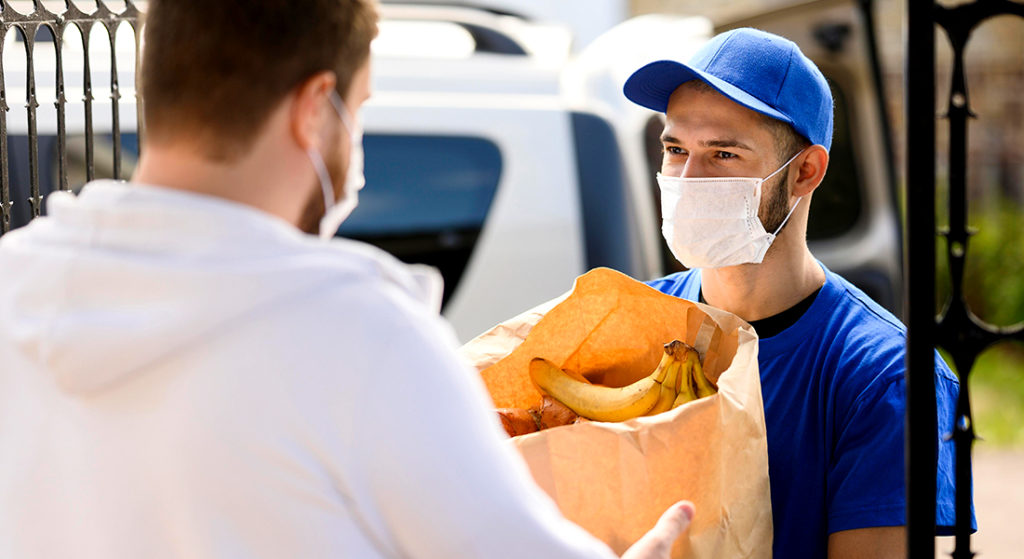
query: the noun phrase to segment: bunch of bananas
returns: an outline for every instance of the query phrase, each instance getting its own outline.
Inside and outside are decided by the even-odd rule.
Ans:
[[[529,367],[531,378],[545,392],[580,416],[592,420],[610,422],[622,421],[645,415],[652,415],[667,411],[690,401],[717,393],[717,389],[704,374],[699,354],[696,349],[681,341],[675,340],[664,345],[664,354],[655,370],[649,375],[627,386],[621,387],[612,387],[590,384],[576,379],[549,361],[539,357],[532,360]]]

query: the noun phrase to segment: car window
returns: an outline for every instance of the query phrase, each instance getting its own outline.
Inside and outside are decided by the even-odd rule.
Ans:
[[[391,135],[367,135],[364,139],[366,186],[360,193],[359,205],[338,231],[343,236],[375,236],[462,229],[479,229],[483,224],[497,188],[501,172],[501,157],[497,146],[488,140],[473,137]]]
[[[497,190],[502,171],[502,158],[498,146],[485,138],[462,136],[369,134],[364,137],[366,187],[359,193],[359,205],[339,229],[339,235],[373,244],[407,263],[424,263],[438,268],[444,279],[444,302],[448,301],[462,277],[476,244]]]

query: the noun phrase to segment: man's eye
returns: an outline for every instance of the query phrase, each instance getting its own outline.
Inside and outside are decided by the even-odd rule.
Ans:
[[[717,157],[721,159],[730,159],[735,158],[738,156],[735,154],[730,152],[720,151],[718,152],[717,153]]]
[[[676,146],[663,146],[663,152],[674,155],[685,155],[685,151],[683,149]]]

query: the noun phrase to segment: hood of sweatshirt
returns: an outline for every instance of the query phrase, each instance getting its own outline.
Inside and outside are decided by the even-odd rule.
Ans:
[[[369,245],[336,239],[328,243],[302,233],[288,223],[253,208],[217,198],[146,185],[99,180],[86,186],[79,196],[57,191],[47,199],[47,215],[0,239],[0,348],[6,345],[52,375],[65,393],[91,393],[125,380],[164,357],[185,352],[249,317],[269,310],[306,291],[324,290],[333,284],[386,281],[437,311],[440,301],[440,277],[434,269],[407,266]]]

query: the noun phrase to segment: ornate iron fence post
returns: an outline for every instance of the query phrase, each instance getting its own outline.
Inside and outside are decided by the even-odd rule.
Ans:
[[[89,51],[91,33],[97,24],[105,28],[109,36],[110,52],[110,93],[112,125],[114,178],[121,178],[121,129],[119,103],[121,96],[117,70],[116,35],[118,27],[125,22],[132,26],[137,60],[139,52],[140,12],[131,0],[123,0],[125,7],[122,12],[112,12],[102,0],[94,0],[95,10],[86,14],[70,0],[65,0],[65,10],[59,14],[48,11],[39,0],[32,0],[33,11],[27,14],[15,11],[6,0],[0,0],[0,31],[4,38],[11,29],[17,29],[24,41],[26,65],[25,86],[25,104],[27,111],[27,124],[29,195],[26,200],[12,198],[9,152],[8,99],[8,83],[4,76],[3,55],[5,42],[0,39],[0,236],[12,228],[12,209],[17,205],[30,203],[32,218],[41,214],[44,195],[40,185],[39,136],[37,121],[36,62],[34,57],[37,30],[45,26],[53,36],[55,63],[55,89],[57,164],[57,189],[68,190],[65,70],[63,51],[65,30],[75,26],[82,36],[85,152],[87,181],[95,178],[92,71]],[[140,107],[136,93],[136,108]],[[141,130],[141,118],[136,119]]]
[[[955,535],[954,559],[969,559],[975,555],[970,548],[971,520],[971,451],[975,436],[970,403],[970,371],[980,353],[993,344],[1008,339],[1024,340],[1024,324],[1002,329],[985,323],[971,312],[964,297],[963,278],[970,233],[967,226],[967,119],[974,116],[970,108],[963,56],[971,33],[982,21],[1000,15],[1024,15],[1024,4],[1008,0],[980,0],[947,8],[930,0],[909,0],[906,38],[907,184],[907,245],[905,268],[908,327],[907,354],[907,489],[908,554],[913,559],[934,557],[936,469],[936,411],[933,348],[942,347],[949,353],[960,376],[961,389],[953,421],[956,464]],[[945,236],[952,290],[950,298],[940,316],[935,318],[935,114],[935,25],[945,32],[953,51],[952,83],[945,115],[949,124],[949,229],[940,233]]]

